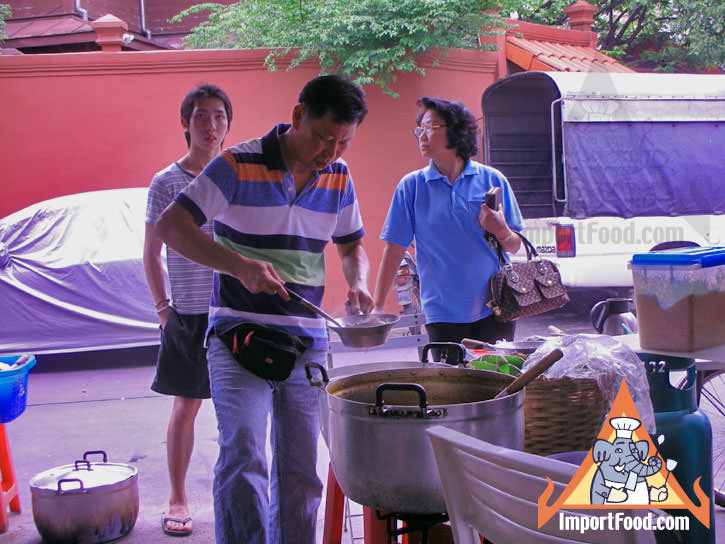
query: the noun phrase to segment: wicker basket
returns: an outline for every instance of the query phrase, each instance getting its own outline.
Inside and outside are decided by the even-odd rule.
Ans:
[[[525,425],[524,450],[542,456],[568,451],[585,451],[591,448],[602,426],[610,406],[601,393],[596,380],[566,377],[551,379],[539,377],[525,387],[524,411]]]

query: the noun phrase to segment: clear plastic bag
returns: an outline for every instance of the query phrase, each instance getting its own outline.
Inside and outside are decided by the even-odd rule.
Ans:
[[[525,370],[556,348],[562,349],[563,357],[549,368],[542,376],[549,378],[591,378],[596,380],[600,390],[611,406],[619,390],[621,379],[625,379],[642,421],[649,434],[654,434],[656,429],[647,376],[643,363],[632,350],[611,336],[594,334],[576,334],[551,337],[525,360],[521,370]]]

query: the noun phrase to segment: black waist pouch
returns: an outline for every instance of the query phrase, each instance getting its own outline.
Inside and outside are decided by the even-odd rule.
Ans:
[[[244,323],[221,335],[221,339],[229,349],[234,357],[242,367],[261,378],[268,380],[282,381],[288,378],[292,371],[297,358],[307,349],[299,338],[279,330],[252,323]]]

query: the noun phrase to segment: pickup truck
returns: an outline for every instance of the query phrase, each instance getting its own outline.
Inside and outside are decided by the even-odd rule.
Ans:
[[[632,276],[626,265],[634,253],[646,252],[666,242],[689,241],[703,246],[725,244],[725,102],[725,75],[568,72],[531,72],[516,73],[491,84],[482,95],[484,162],[502,172],[510,182],[524,216],[524,233],[541,255],[556,262],[568,291],[602,289],[631,290]]]

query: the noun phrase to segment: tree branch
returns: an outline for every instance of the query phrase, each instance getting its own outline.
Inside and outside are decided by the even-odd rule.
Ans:
[[[632,24],[637,20],[638,24],[638,28],[642,26],[647,13],[646,9],[642,6],[637,6],[630,14],[626,21],[621,26],[615,37],[616,44],[623,43],[623,38],[626,33]]]

